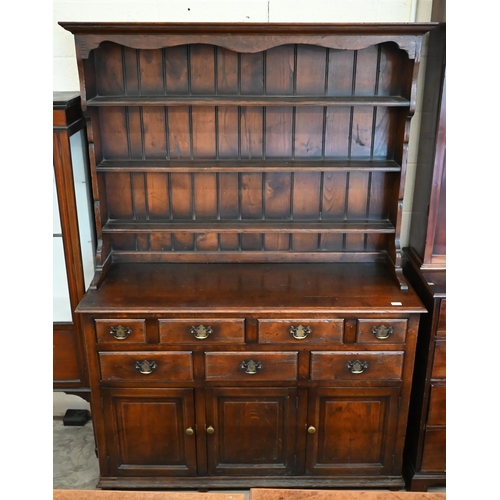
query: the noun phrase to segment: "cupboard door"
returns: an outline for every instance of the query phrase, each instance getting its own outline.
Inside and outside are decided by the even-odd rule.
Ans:
[[[217,388],[207,389],[207,437],[209,474],[266,476],[291,474],[294,468],[296,432],[296,411],[297,390],[288,388],[239,388]]]
[[[378,474],[390,472],[396,432],[397,412],[400,388],[311,388],[309,403],[306,467],[308,475],[341,475]]]
[[[196,445],[193,389],[114,389],[103,391],[105,423],[108,436],[111,475],[119,476],[188,476],[196,474]]]

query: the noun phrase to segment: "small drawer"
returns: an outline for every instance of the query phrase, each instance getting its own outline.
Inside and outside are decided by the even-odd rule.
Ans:
[[[446,299],[442,299],[440,304],[439,311],[438,322],[437,326],[436,335],[438,337],[446,337]]]
[[[311,380],[334,380],[357,381],[367,380],[392,381],[401,379],[404,355],[404,353],[399,351],[381,352],[369,351],[371,352],[355,352],[348,351],[344,352],[311,352]]]
[[[436,379],[446,379],[446,341],[442,341],[436,341],[435,344],[434,357],[431,378]]]
[[[146,343],[146,327],[144,319],[96,319],[95,322],[96,326],[97,342],[100,343],[112,343],[116,342],[131,343]]]
[[[272,343],[296,343],[319,344],[341,344],[343,339],[344,323],[344,319],[317,320],[298,319],[291,320],[258,320],[258,338],[259,343],[267,344]]]
[[[240,353],[214,352],[205,354],[205,376],[207,381],[289,381],[297,379],[298,356],[297,352],[248,352]]]
[[[101,372],[101,380],[110,382],[131,381],[164,382],[185,382],[193,380],[193,365],[191,352],[172,352],[168,353],[153,351],[139,351],[126,353],[104,352],[99,353],[99,357]]]
[[[245,339],[245,323],[244,319],[199,319],[163,319],[159,320],[160,343],[169,344],[203,343],[212,344],[233,344],[244,343]]]
[[[405,342],[407,327],[407,319],[393,319],[377,320],[359,319],[357,327],[357,343],[364,344],[368,344],[397,343],[401,344]]]
[[[442,426],[446,425],[446,386],[436,385],[431,385],[429,405],[427,425],[432,426]]]

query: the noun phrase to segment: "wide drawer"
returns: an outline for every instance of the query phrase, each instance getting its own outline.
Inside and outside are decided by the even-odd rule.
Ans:
[[[297,376],[298,356],[297,352],[248,352],[240,353],[214,352],[205,354],[205,374],[206,380],[211,381],[223,380],[226,381],[283,381],[296,380]]]
[[[258,339],[259,343],[294,343],[321,344],[342,343],[344,327],[344,319],[315,320],[300,319],[288,320],[258,320],[258,321]]]
[[[97,342],[100,343],[119,342],[130,343],[142,343],[146,342],[146,326],[145,319],[95,319]]]
[[[205,319],[160,319],[159,324],[160,342],[170,344],[202,343],[223,344],[245,343],[245,323],[244,319]]]
[[[357,327],[357,343],[364,344],[403,343],[405,342],[407,329],[407,319],[389,319],[381,320],[359,319]]]
[[[123,381],[171,382],[184,382],[193,380],[193,365],[191,352],[174,352],[168,353],[152,351],[141,351],[124,353],[106,352],[99,353],[99,357],[102,381],[116,382]]]
[[[401,380],[404,354],[398,351],[384,352],[373,351],[369,352],[357,352],[348,351],[344,352],[311,352],[311,380],[343,380],[347,381],[368,380],[375,380],[386,381]]]
[[[446,299],[442,299],[440,304],[438,322],[437,326],[436,335],[438,337],[446,337]]]
[[[446,470],[446,428],[428,428],[425,432],[425,436],[423,449],[421,470],[425,472],[438,472]]]

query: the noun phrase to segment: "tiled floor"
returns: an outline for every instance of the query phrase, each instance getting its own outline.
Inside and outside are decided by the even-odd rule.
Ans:
[[[88,422],[83,426],[64,426],[61,419],[54,419],[53,424],[53,489],[96,489],[99,475],[98,463],[95,451],[92,423]],[[429,491],[446,491],[445,488],[433,488]],[[249,490],[244,491],[234,491],[239,493],[244,492],[249,499]]]

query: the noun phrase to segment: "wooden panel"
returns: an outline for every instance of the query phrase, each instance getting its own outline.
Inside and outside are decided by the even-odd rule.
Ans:
[[[357,381],[361,382],[365,381],[382,380],[386,381],[393,380],[401,380],[402,372],[404,352],[351,352],[347,351],[343,352],[322,352],[316,351],[311,353],[311,380],[352,381]],[[360,373],[353,373],[347,364],[357,361],[367,364],[366,368],[362,367]],[[355,370],[356,366],[351,369]]]
[[[312,391],[309,403],[308,426],[313,426],[316,432],[308,433],[306,463],[307,473],[320,475],[329,474],[378,473],[390,471],[392,464],[392,445],[395,437],[398,389],[383,388],[347,389],[320,388]]]
[[[105,415],[108,429],[113,430],[107,437],[110,454],[110,464],[113,476],[186,476],[196,474],[196,437],[187,435],[186,428],[195,428],[193,389],[147,390],[115,389],[111,391],[104,391]]]
[[[437,330],[436,333],[437,337],[441,338],[445,338],[446,336],[446,299],[442,299],[440,302],[439,311]]]
[[[430,426],[446,425],[446,386],[438,385],[431,384],[430,389],[429,406],[429,410],[427,420],[427,425]]]
[[[434,379],[446,379],[446,341],[436,341],[435,346],[433,365],[432,370],[431,377]]]
[[[207,436],[209,473],[214,474],[246,476],[256,476],[287,475],[292,473],[294,465],[296,425],[296,402],[297,390],[288,388],[239,388],[216,388],[207,390],[207,423],[214,428],[214,433]]]
[[[145,319],[95,319],[97,343],[104,343],[115,342],[124,343],[142,343],[146,342],[146,328]],[[125,335],[127,337],[118,339],[114,336],[120,334],[115,330],[120,326],[126,330]]]
[[[446,470],[446,429],[427,429],[425,433],[425,437],[422,460],[421,466],[421,470],[430,472],[435,471],[440,472]]]
[[[226,344],[243,343],[245,340],[245,319],[238,319],[224,320],[209,318],[198,319],[175,320],[159,319],[160,342],[167,344],[183,344],[190,343],[213,344]],[[207,338],[201,339],[197,338],[191,331],[193,327],[195,328],[201,325],[211,330]]]
[[[446,492],[410,492],[401,490],[394,492],[383,490],[379,491],[363,490],[354,490],[356,491],[342,490],[292,489],[268,488],[253,488],[250,490],[251,500],[446,500]],[[82,500],[93,500],[91,499],[82,498]],[[157,500],[155,499],[143,499],[146,500]]]
[[[156,95],[162,95],[165,93],[164,88],[163,54],[161,50],[141,50],[139,53],[139,59],[138,63],[140,69],[139,73],[140,91],[141,95],[147,96]]]
[[[222,381],[222,380],[234,382],[241,381],[251,382],[258,381],[277,381],[296,380],[297,376],[298,356],[296,352],[288,352],[284,353],[272,352],[243,352],[239,353],[215,352],[205,353],[205,372],[207,381]],[[261,366],[256,368],[256,372],[252,374],[246,373],[243,363],[247,363],[253,361]]]
[[[80,379],[78,356],[78,347],[76,333],[76,329],[74,325],[69,325],[65,328],[58,325],[53,330],[53,378],[54,382],[67,381],[79,381]]]
[[[258,335],[259,343],[281,343],[292,344],[297,343],[308,344],[321,344],[342,343],[344,324],[344,319],[321,320],[323,321],[306,319],[282,320],[272,319],[270,320],[258,319]],[[296,339],[290,329],[302,326],[311,329],[304,339]]]
[[[184,382],[193,380],[192,352],[174,352],[138,351],[125,353],[115,352],[103,352],[99,353],[99,359],[101,371],[101,379],[105,382],[141,381],[145,383],[160,382]],[[141,373],[136,365],[143,362],[145,360],[152,362],[156,365],[153,369],[151,373],[145,374]]]
[[[407,320],[394,320],[390,319],[378,320],[371,320],[359,319],[357,327],[357,342],[363,344],[404,343],[406,339],[407,325]],[[379,337],[387,336],[387,338],[379,338]]]

